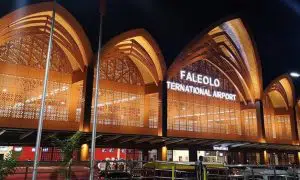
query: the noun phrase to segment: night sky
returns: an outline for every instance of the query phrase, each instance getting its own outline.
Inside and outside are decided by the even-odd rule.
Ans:
[[[159,45],[164,56],[167,66],[169,66],[176,57],[191,40],[212,28],[223,20],[233,17],[240,17],[248,28],[250,34],[255,42],[260,58],[262,65],[264,87],[266,87],[273,79],[282,74],[294,71],[300,72],[300,1],[294,0],[107,0],[107,12],[104,18],[103,30],[103,44],[111,38],[123,32],[137,28],[144,28],[152,35]],[[79,22],[83,27],[89,38],[94,52],[97,48],[97,41],[99,21],[99,0],[58,0],[59,4],[66,8]],[[0,0],[0,17],[11,11],[30,3],[43,2],[40,0]],[[300,91],[300,79],[294,81],[299,93]]]

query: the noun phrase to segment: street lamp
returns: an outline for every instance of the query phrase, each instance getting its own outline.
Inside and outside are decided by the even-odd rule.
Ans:
[[[299,78],[300,76],[300,74],[297,72],[290,72],[290,76],[295,78]]]

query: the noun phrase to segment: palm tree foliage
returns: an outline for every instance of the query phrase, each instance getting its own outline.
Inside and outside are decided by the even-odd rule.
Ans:
[[[54,146],[60,148],[63,157],[62,160],[62,165],[61,163],[62,168],[61,172],[63,173],[66,179],[71,179],[71,169],[73,157],[74,152],[80,148],[80,142],[82,135],[83,134],[79,131],[78,130],[75,134],[65,139],[60,139],[55,135],[53,135],[49,137],[51,141]]]
[[[17,165],[17,160],[19,155],[20,154],[14,151],[12,149],[5,157],[3,160],[0,160],[0,180],[2,180],[6,178],[6,177],[15,173]]]

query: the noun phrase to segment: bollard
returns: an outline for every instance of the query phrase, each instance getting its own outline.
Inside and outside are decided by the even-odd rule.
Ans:
[[[293,172],[293,178],[296,180],[297,179],[296,176],[296,171],[295,170],[296,166],[294,165],[292,166]]]
[[[254,175],[253,167],[251,167],[252,180],[255,180]]]
[[[175,180],[175,166],[176,165],[172,166],[172,180]]]
[[[207,180],[207,171],[205,166],[203,166],[203,180]]]
[[[274,174],[275,180],[277,180],[276,169],[274,165],[273,169],[274,167]]]
[[[230,172],[228,171],[230,171],[228,167],[226,169],[226,173],[225,171],[226,175],[226,180],[230,178],[229,177]]]
[[[156,171],[156,164],[154,167],[154,178],[155,180],[157,175],[155,174],[157,174]]]

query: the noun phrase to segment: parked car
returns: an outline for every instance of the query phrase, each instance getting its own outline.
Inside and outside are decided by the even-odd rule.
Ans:
[[[295,179],[291,176],[290,176],[286,168],[280,168],[280,167],[273,169],[262,167],[253,167],[251,168],[247,167],[241,174],[246,177],[250,180],[254,179],[257,180],[290,180]]]
[[[101,171],[99,174],[98,179],[103,180],[115,179],[116,180],[116,179],[120,180],[124,179],[122,180],[132,179],[132,175],[126,172],[122,171]]]

